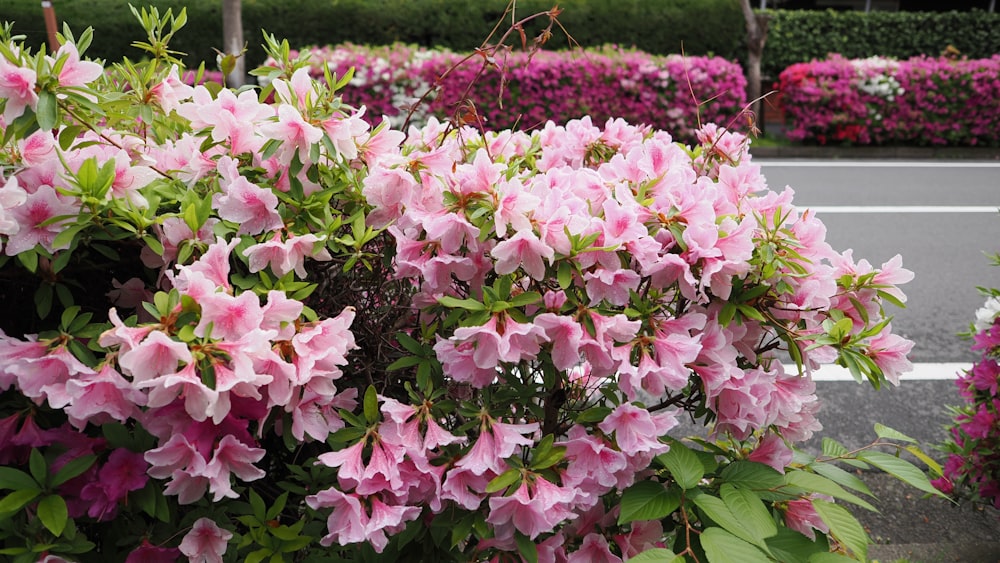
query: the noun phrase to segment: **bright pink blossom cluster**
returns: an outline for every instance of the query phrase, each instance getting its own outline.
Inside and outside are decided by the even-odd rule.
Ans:
[[[732,123],[740,114],[745,103],[746,82],[739,64],[716,57],[657,56],[616,47],[562,52],[541,52],[531,57],[518,51],[498,60],[482,77],[476,78],[482,67],[482,59],[477,56],[453,68],[465,55],[398,44],[388,47],[369,47],[347,44],[307,49],[313,76],[321,78],[326,66],[339,77],[355,68],[353,78],[342,92],[346,102],[369,107],[370,116],[386,115],[400,124],[407,118],[408,108],[447,72],[438,90],[425,105],[418,108],[416,116],[421,123],[430,114],[442,119],[456,114],[455,104],[471,85],[469,96],[488,130],[540,128],[547,120],[561,123],[588,115],[598,123],[614,117],[671,131],[677,138],[693,142],[694,132],[701,123]],[[502,87],[501,77],[509,81]]]
[[[988,299],[986,306],[977,314],[972,349],[980,353],[981,357],[970,369],[959,375],[956,386],[965,404],[955,410],[949,441],[945,446],[950,453],[943,467],[943,475],[932,482],[938,489],[947,494],[959,493],[964,490],[1000,509],[1000,362],[1000,320],[997,316],[998,297],[994,295]]]
[[[90,291],[116,299],[105,324],[73,304],[36,334],[0,334],[0,389],[17,411],[0,422],[4,462],[15,466],[37,457],[98,458],[76,496],[94,521],[128,509],[140,489],[154,498],[145,515],[184,514],[185,534],[129,537],[132,558],[185,556],[198,561],[220,561],[227,548],[245,549],[261,537],[344,546],[362,543],[389,554],[422,533],[427,546],[478,560],[531,552],[541,561],[618,561],[663,544],[665,514],[621,520],[623,494],[646,481],[679,491],[682,471],[670,476],[664,457],[684,450],[668,436],[686,412],[714,418],[714,434],[734,440],[728,463],[745,460],[781,488],[794,443],[820,429],[811,370],[836,359],[875,383],[899,381],[911,343],[891,333],[882,304],[906,299],[895,286],[912,278],[897,257],[878,268],[831,248],[816,214],[792,204],[793,190],[771,191],[747,151],[748,138],[712,124],[696,129],[697,144],[683,146],[662,130],[611,118],[598,127],[590,117],[540,125],[531,132],[446,126],[434,118],[404,133],[370,125],[302,67],[273,79],[273,102],[260,101],[257,92],[186,86],[177,69],[160,69],[156,83],[143,86],[156,115],[101,113],[82,119],[94,102],[74,89],[101,75],[67,46],[59,63],[13,57],[6,61],[4,130],[11,132],[0,190],[0,232],[5,268],[59,284],[74,254],[102,244],[127,250],[140,277]],[[339,270],[362,269],[372,239],[397,280],[412,289],[395,335],[397,361],[376,376],[354,374],[348,354],[357,347],[353,307],[323,319],[306,305],[308,266],[335,260]],[[602,74],[610,68],[539,56],[552,90],[574,69],[590,69],[608,97],[638,74]],[[806,506],[777,504],[792,528],[808,535],[829,530]],[[709,70],[687,64],[684,80],[719,95]],[[327,520],[321,539],[308,537],[305,521],[319,514]],[[779,350],[787,350],[798,369],[783,368]],[[270,496],[268,509],[253,485],[279,474],[259,489]],[[346,286],[327,289],[332,294],[368,291]],[[622,54],[620,60],[641,65],[639,55]],[[141,534],[152,533],[135,511]],[[809,497],[797,488],[785,500]]]
[[[829,59],[792,65],[781,73],[778,86],[791,125],[787,133],[790,139],[829,143],[995,146],[1000,142],[1000,56],[979,60],[919,57],[901,61],[882,59],[849,60],[833,54]]]

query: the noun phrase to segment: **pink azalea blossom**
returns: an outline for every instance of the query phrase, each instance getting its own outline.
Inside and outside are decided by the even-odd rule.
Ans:
[[[215,339],[230,340],[236,340],[247,333],[259,328],[264,319],[264,314],[257,295],[251,291],[247,291],[235,296],[220,292],[204,296],[200,302],[202,310],[201,318],[194,331],[195,335],[202,337],[210,336]]]
[[[759,442],[757,446],[747,457],[748,460],[765,464],[783,474],[785,473],[785,468],[792,462],[793,452],[779,435],[772,433],[767,433]]]
[[[232,532],[221,528],[211,519],[203,517],[197,520],[191,530],[185,535],[180,544],[179,549],[188,558],[191,563],[223,563],[223,555],[227,552],[228,542],[233,536]]]
[[[497,244],[491,252],[496,261],[495,272],[500,275],[504,275],[512,273],[520,267],[533,279],[540,280],[545,277],[545,264],[543,259],[552,263],[555,254],[553,249],[541,241],[531,230],[519,231],[512,237]]]
[[[79,87],[95,80],[103,74],[103,69],[100,64],[89,61],[81,61],[76,45],[68,42],[61,45],[56,53],[51,57],[47,57],[52,64],[59,60],[66,58],[58,75],[58,82],[61,87]]]
[[[614,433],[616,442],[620,450],[627,455],[647,452],[658,454],[666,451],[670,448],[658,440],[660,436],[665,436],[670,429],[677,425],[676,412],[670,411],[653,415],[648,411],[627,402],[615,408],[598,426],[601,430],[610,435]]]
[[[8,256],[13,256],[32,249],[39,244],[44,248],[51,252],[68,248],[69,241],[57,248],[53,245],[55,237],[63,230],[66,223],[76,217],[80,210],[79,205],[60,195],[50,186],[43,185],[27,196],[22,204],[15,207],[10,212],[10,216],[19,226],[17,232],[9,235],[5,251]],[[57,217],[67,217],[47,224],[45,223]]]
[[[491,497],[489,501],[490,511],[485,521],[494,525],[497,535],[501,537],[513,535],[514,529],[534,540],[539,535],[550,531],[561,521],[572,515],[564,504],[574,497],[572,491],[559,487],[538,476],[531,485],[532,490],[530,495],[528,482],[524,480],[512,495]]]
[[[568,563],[621,563],[622,559],[611,552],[606,538],[599,534],[591,533],[586,535],[580,548],[576,551],[569,554],[568,559]]]
[[[38,98],[35,88],[37,76],[34,70],[17,66],[9,61],[4,57],[0,57],[0,98],[7,100],[2,117],[4,121],[9,124],[22,115],[26,106],[34,110],[37,104]]]
[[[219,162],[220,180],[221,191],[213,196],[213,207],[218,210],[219,218],[239,225],[238,234],[247,234],[254,235],[282,228],[284,223],[277,211],[278,197],[269,189],[262,188],[251,183],[238,172],[235,161],[225,155]]]
[[[815,531],[819,531],[823,533],[829,533],[829,526],[823,521],[816,511],[810,498],[802,498],[794,500],[788,502],[784,516],[786,525],[790,528],[806,536],[811,540],[816,541]],[[828,497],[824,497],[828,500],[833,501]]]
[[[213,495],[213,502],[219,502],[223,497],[238,498],[238,494],[233,491],[229,477],[233,475],[245,482],[256,480],[264,477],[267,473],[252,464],[261,460],[266,452],[262,449],[250,447],[244,444],[231,435],[226,435],[220,440],[213,453],[212,459],[205,468],[203,475],[209,478],[209,488]]]

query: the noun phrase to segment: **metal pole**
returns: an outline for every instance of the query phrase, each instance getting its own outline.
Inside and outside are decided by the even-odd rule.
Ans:
[[[54,52],[58,50],[59,46],[57,38],[57,22],[54,8],[51,0],[42,0],[41,5],[43,10],[48,42],[50,50]]]
[[[989,6],[988,8],[988,12],[993,13],[995,10],[996,4],[996,0],[990,0]]]
[[[865,12],[870,12],[871,10],[871,8],[872,0],[866,0],[865,7]]]

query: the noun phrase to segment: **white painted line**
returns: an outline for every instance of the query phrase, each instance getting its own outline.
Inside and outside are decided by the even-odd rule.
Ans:
[[[754,158],[753,163],[758,164],[765,168],[772,167],[830,167],[837,168],[841,167],[860,168],[864,167],[871,168],[1000,168],[1000,161],[908,161],[886,160],[772,160],[761,158]]]
[[[808,209],[815,213],[920,213],[937,214],[960,213],[985,213],[996,214],[1000,213],[1000,206],[801,206],[800,209]]]
[[[915,363],[913,371],[904,374],[899,378],[902,386],[908,381],[949,380],[954,380],[962,373],[971,368],[971,364],[965,363]],[[848,369],[835,365],[823,365],[820,369],[813,371],[812,376],[814,381],[856,382]],[[796,365],[784,365],[786,373],[796,373]]]

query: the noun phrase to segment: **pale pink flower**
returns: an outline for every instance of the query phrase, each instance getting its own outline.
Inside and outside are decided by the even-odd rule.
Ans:
[[[581,546],[578,550],[568,555],[568,563],[622,563],[622,559],[611,552],[606,538],[602,535],[595,533],[590,533],[585,536]]]
[[[250,290],[235,296],[220,292],[204,296],[200,301],[201,309],[201,317],[199,323],[194,330],[195,335],[199,337],[209,336],[214,339],[231,340],[236,340],[245,334],[259,328],[264,319],[264,314],[257,295]]]
[[[227,243],[222,237],[217,237],[216,242],[210,245],[206,252],[194,263],[184,266],[178,266],[179,273],[172,277],[174,287],[196,299],[201,296],[190,292],[188,288],[199,288],[199,293],[208,288],[202,285],[202,280],[209,283],[213,286],[228,291],[232,289],[229,279],[230,267],[229,260],[231,251],[240,241],[240,237],[235,237]],[[206,293],[214,293],[214,290]]]
[[[53,57],[46,57],[52,64],[65,57],[65,61],[59,73],[58,78],[59,85],[63,87],[75,87],[82,86],[98,78],[104,71],[100,64],[89,61],[81,61],[76,45],[68,42],[60,46],[60,47]]]
[[[602,300],[617,306],[626,306],[630,300],[630,291],[636,291],[641,279],[638,273],[629,269],[619,269],[597,268],[594,272],[585,272],[584,277],[587,293],[590,297],[590,306],[598,305]]]
[[[180,79],[178,67],[176,65],[172,65],[167,77],[163,80],[149,89],[148,94],[155,102],[159,104],[164,113],[169,115],[174,110],[178,108],[181,100],[190,98],[193,94],[193,87],[185,83]]]
[[[12,210],[25,203],[27,199],[27,193],[18,185],[17,176],[10,176],[0,189],[0,235],[15,235],[21,228],[18,218],[11,213]],[[2,249],[2,243],[0,243],[0,249]]]
[[[512,237],[497,244],[490,253],[496,259],[495,272],[500,275],[507,275],[522,267],[528,275],[537,280],[542,280],[545,275],[545,259],[551,264],[555,255],[554,250],[540,240],[531,230],[519,231]]]
[[[145,396],[136,389],[109,364],[105,364],[97,373],[68,380],[66,384],[66,392],[70,397],[70,404],[64,410],[73,426],[82,430],[89,422],[98,425],[115,420],[123,423],[135,416],[139,407],[145,405]]]
[[[655,454],[663,453],[669,449],[667,445],[659,441],[659,437],[665,436],[670,429],[677,425],[676,412],[670,411],[654,415],[645,409],[636,406],[630,403],[625,403],[615,408],[598,426],[603,432],[609,435],[614,433],[616,442],[620,450],[627,455],[649,452]]]
[[[9,235],[5,251],[9,257],[32,249],[39,244],[47,250],[51,252],[68,248],[68,241],[57,249],[53,245],[54,239],[63,229],[66,223],[77,216],[80,210],[79,203],[60,196],[52,186],[42,185],[35,192],[27,195],[23,203],[12,209],[10,216],[19,226],[17,232]],[[51,223],[44,224],[57,217],[66,217]]]
[[[221,192],[214,195],[212,203],[222,219],[239,225],[238,234],[254,235],[282,228],[283,222],[277,211],[278,197],[269,189],[262,188],[250,182],[237,171],[237,163],[228,156],[224,156],[219,160],[220,186]]]
[[[296,108],[287,104],[282,104],[278,107],[277,122],[266,123],[260,126],[260,131],[266,138],[280,140],[283,144],[283,148],[280,152],[282,158],[290,161],[293,153],[297,152],[302,163],[308,162],[311,145],[320,142],[323,136],[323,130],[307,122]]]
[[[211,519],[203,517],[197,520],[192,528],[184,537],[179,546],[181,553],[188,557],[190,563],[223,563],[223,558],[228,546],[228,542],[233,536],[232,532],[221,528]]]
[[[30,107],[33,111],[36,107],[38,98],[35,90],[37,75],[34,70],[20,67],[10,62],[4,57],[0,57],[0,98],[7,100],[2,118],[5,123],[9,124],[22,115],[25,107]]]
[[[212,459],[207,465],[203,473],[209,480],[209,490],[214,494],[213,502],[218,502],[224,497],[235,498],[240,496],[232,490],[229,476],[233,475],[245,482],[259,479],[267,475],[264,471],[253,465],[262,459],[266,452],[260,448],[249,447],[231,435],[226,435],[220,440],[213,453]]]
[[[894,385],[899,385],[901,375],[912,370],[913,366],[907,356],[914,346],[914,342],[897,335],[891,333],[891,325],[887,325],[879,334],[872,338],[868,345],[867,354],[882,371],[887,380]]]
[[[157,330],[148,333],[146,337],[132,347],[120,353],[118,362],[124,373],[132,377],[134,383],[139,383],[153,379],[160,376],[172,374],[177,372],[179,363],[188,364],[194,360],[186,343],[174,340],[165,333]],[[101,338],[105,343],[110,341]]]
[[[533,540],[543,533],[551,531],[563,520],[569,518],[572,514],[565,506],[574,496],[573,492],[555,485],[539,476],[535,478],[531,485],[532,493],[529,497],[528,480],[523,481],[512,495],[491,497],[489,501],[490,511],[485,521],[493,525],[498,537],[512,536],[515,529]]]
[[[580,342],[583,335],[583,329],[579,323],[570,316],[544,313],[534,319],[534,324],[542,329],[545,337],[551,344],[552,348],[551,355],[554,366],[560,370],[567,370],[579,365],[581,361]]]
[[[332,116],[322,122],[321,126],[336,150],[338,155],[347,160],[355,160],[358,155],[358,146],[357,139],[363,136],[368,131],[369,125],[362,119],[367,108],[363,107],[349,116],[338,115]]]
[[[474,359],[477,351],[476,343],[472,341],[443,340],[439,338],[438,342],[434,346],[435,355],[442,364],[445,375],[456,381],[469,384],[477,388],[483,388],[497,380],[498,373],[494,367],[479,367]]]
[[[334,380],[342,376],[341,366],[347,365],[346,353],[357,347],[350,326],[355,316],[354,307],[347,307],[336,317],[326,319],[305,327],[292,338],[292,344],[297,356],[296,361],[303,384],[318,374]]]

